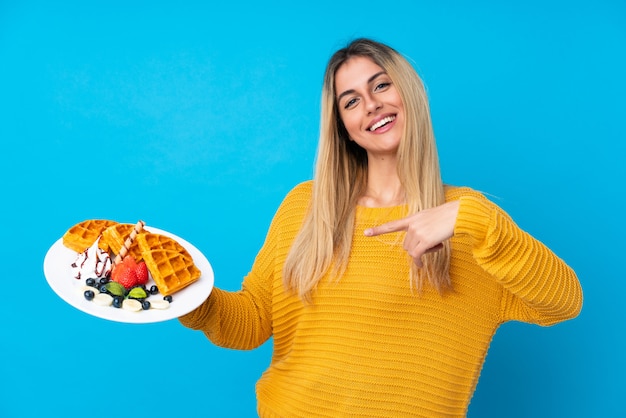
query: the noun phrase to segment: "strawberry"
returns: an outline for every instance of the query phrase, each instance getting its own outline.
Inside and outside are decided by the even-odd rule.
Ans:
[[[147,266],[144,261],[140,261],[137,265],[136,269],[135,270],[137,278],[137,284],[139,285],[143,285],[147,284],[149,278],[148,274],[148,270]]]
[[[132,256],[128,256],[123,259],[121,263],[115,265],[111,274],[111,280],[119,283],[127,289],[129,289],[137,285],[137,276],[136,271],[138,266]]]

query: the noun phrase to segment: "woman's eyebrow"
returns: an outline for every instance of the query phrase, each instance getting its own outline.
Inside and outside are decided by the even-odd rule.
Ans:
[[[385,71],[381,71],[377,73],[376,73],[370,77],[367,81],[368,85],[370,83],[378,77],[383,74],[387,74],[386,73]],[[350,89],[343,92],[337,97],[337,101],[340,101],[343,96],[351,94],[355,92],[355,90],[351,89]]]

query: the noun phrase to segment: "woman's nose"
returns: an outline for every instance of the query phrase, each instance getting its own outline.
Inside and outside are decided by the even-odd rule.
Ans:
[[[365,99],[365,107],[368,113],[369,114],[370,114],[376,111],[382,107],[382,105],[380,101],[375,95],[368,95]]]

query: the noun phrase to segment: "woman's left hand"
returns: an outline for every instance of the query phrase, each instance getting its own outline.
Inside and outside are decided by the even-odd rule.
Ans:
[[[421,258],[425,253],[436,251],[442,248],[442,243],[453,236],[454,230],[460,202],[458,200],[449,202],[439,206],[423,210],[400,220],[393,221],[368,229],[364,232],[366,236],[376,236],[394,232],[405,231],[406,235],[403,243],[403,247],[413,259],[415,264],[421,268],[423,265]]]

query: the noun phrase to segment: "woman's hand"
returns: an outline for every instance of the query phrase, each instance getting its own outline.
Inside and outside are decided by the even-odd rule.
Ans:
[[[403,247],[413,259],[415,264],[421,268],[423,265],[421,258],[425,253],[436,251],[442,248],[442,243],[453,236],[457,216],[459,208],[459,200],[449,202],[433,208],[426,209],[402,219],[386,223],[382,225],[365,230],[365,236],[376,236],[394,232],[405,231],[406,235],[403,243]]]

